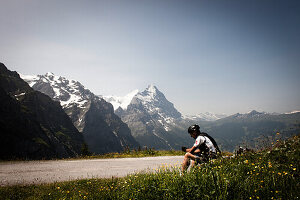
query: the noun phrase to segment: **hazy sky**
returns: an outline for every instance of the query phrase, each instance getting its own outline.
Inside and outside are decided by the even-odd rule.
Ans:
[[[112,94],[122,96],[136,89],[143,90],[150,84],[156,85],[182,114],[195,114],[208,111],[216,113],[232,114],[237,112],[244,113],[254,109],[261,111],[282,113],[300,109],[300,1],[254,0],[249,1],[235,0],[226,1],[176,0],[77,0],[0,0],[0,59],[9,69],[25,74],[43,74],[50,72],[71,79],[78,80],[95,94],[106,95]]]

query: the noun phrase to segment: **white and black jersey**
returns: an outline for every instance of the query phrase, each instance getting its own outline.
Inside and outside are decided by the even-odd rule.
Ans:
[[[210,152],[212,152],[216,153],[216,149],[212,142],[208,137],[204,136],[198,136],[195,141],[194,146],[196,147],[200,147],[200,145],[205,144],[208,148]]]

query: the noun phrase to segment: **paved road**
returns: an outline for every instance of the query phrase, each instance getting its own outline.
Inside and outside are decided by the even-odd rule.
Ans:
[[[180,165],[183,159],[183,156],[166,156],[162,157],[129,158],[107,159],[70,160],[40,161],[30,161],[8,162],[4,162],[0,163],[0,185],[2,186],[6,185],[27,184],[35,184],[56,182],[88,178],[101,178],[122,177],[137,172],[153,170],[163,165]]]

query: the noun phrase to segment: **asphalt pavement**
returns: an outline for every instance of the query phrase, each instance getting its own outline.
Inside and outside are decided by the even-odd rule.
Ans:
[[[163,156],[159,157],[128,158],[104,159],[89,159],[67,160],[36,161],[23,161],[1,162],[0,165],[0,186],[11,185],[19,185],[49,183],[81,179],[94,178],[102,178],[123,177],[127,175],[142,172],[148,172],[157,169],[161,166],[180,166],[180,164],[183,160],[183,156]]]

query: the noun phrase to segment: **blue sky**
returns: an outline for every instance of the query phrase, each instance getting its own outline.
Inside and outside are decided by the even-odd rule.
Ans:
[[[195,114],[208,111],[216,113],[234,114],[238,112],[243,113],[253,110],[282,113],[300,109],[300,5],[299,1],[256,0],[250,1],[152,0],[141,0],[73,1],[9,0],[0,0],[0,59],[9,69],[25,74],[43,74],[49,72],[79,81],[94,93],[104,95],[124,95],[135,89],[143,90],[150,84],[156,85],[182,114]]]

